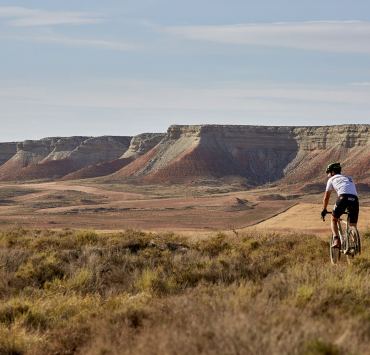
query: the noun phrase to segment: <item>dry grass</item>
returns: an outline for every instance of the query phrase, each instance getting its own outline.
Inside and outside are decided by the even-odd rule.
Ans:
[[[209,239],[195,242],[169,234],[147,234],[135,231],[100,236],[92,231],[44,231],[18,229],[0,233],[0,354],[197,354],[366,354],[370,346],[370,232],[364,235],[364,253],[349,266],[344,263],[334,268],[328,262],[327,245],[316,237],[307,235],[248,234],[229,237],[219,234]]]
[[[27,208],[38,209],[44,209],[62,207],[81,205],[91,205],[102,204],[106,203],[107,198],[100,196],[79,191],[65,190],[67,191],[50,193],[49,195],[27,201],[21,205]]]
[[[0,185],[0,206],[5,205],[11,205],[15,204],[13,198],[21,196],[24,196],[33,193],[38,191],[33,189],[28,188],[16,187],[9,187],[5,186],[5,187]]]

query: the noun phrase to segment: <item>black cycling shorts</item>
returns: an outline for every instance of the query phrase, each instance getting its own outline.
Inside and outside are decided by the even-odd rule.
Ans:
[[[333,209],[333,213],[332,213],[335,218],[339,219],[343,213],[347,210],[347,211],[349,215],[349,219],[350,223],[352,223],[356,224],[358,220],[359,210],[359,204],[358,197],[354,195],[348,194],[344,194],[339,196]]]

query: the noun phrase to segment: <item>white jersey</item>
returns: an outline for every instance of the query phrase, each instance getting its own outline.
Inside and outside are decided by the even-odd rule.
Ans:
[[[331,191],[335,190],[337,192],[338,196],[344,194],[349,194],[353,195],[358,196],[355,185],[351,177],[339,174],[337,174],[333,176],[327,181],[326,191]]]

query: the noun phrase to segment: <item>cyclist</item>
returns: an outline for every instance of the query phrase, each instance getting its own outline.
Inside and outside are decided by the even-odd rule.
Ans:
[[[327,207],[329,202],[331,191],[335,190],[338,196],[335,204],[333,208],[331,224],[331,227],[333,235],[333,243],[332,247],[340,248],[341,246],[337,222],[341,215],[347,210],[349,214],[349,222],[351,226],[357,226],[359,210],[359,205],[358,196],[355,185],[351,177],[347,176],[341,174],[341,166],[339,162],[332,163],[327,166],[326,172],[328,179],[323,200],[323,209],[320,216],[324,219],[324,218],[327,213]]]

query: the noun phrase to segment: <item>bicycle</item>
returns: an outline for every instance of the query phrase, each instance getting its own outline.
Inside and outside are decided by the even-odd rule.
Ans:
[[[350,226],[348,214],[348,210],[343,214],[347,214],[347,218],[345,221],[341,218],[337,219],[337,224],[339,233],[339,237],[341,242],[341,248],[332,247],[334,240],[334,236],[331,236],[329,241],[330,259],[332,264],[336,264],[340,260],[341,254],[346,255],[348,263],[352,259],[357,255],[361,254],[361,241],[359,233],[356,226]],[[327,214],[332,213],[330,210]],[[323,217],[324,222],[326,217]]]

